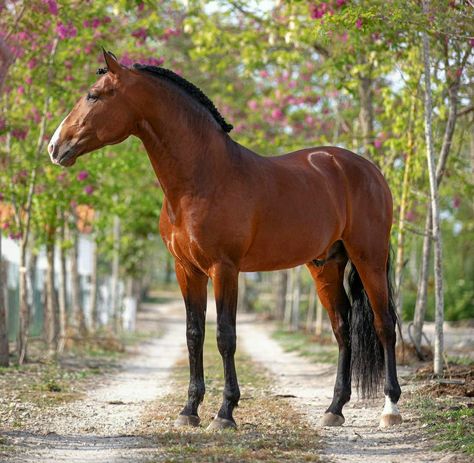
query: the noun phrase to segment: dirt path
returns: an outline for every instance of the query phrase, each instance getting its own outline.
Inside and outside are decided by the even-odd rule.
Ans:
[[[46,416],[32,429],[8,434],[9,442],[19,450],[9,462],[59,462],[66,461],[72,463],[100,462],[147,461],[151,456],[151,442],[134,434],[140,424],[140,418],[150,402],[169,393],[170,384],[167,380],[171,370],[185,352],[184,313],[181,301],[158,306],[149,305],[140,313],[138,323],[148,331],[162,331],[164,336],[140,344],[132,356],[126,360],[122,370],[103,381],[97,389],[89,391],[83,399],[54,409],[54,415]]]
[[[438,462],[444,455],[430,451],[432,444],[423,434],[416,419],[403,406],[403,399],[400,404],[404,422],[401,426],[386,430],[379,429],[378,424],[383,405],[383,398],[372,401],[357,401],[355,396],[344,410],[346,421],[343,427],[335,428],[320,428],[319,421],[332,398],[336,367],[325,364],[316,364],[294,353],[285,352],[279,344],[271,338],[271,328],[267,324],[257,323],[242,316],[238,326],[239,338],[239,346],[247,351],[253,359],[269,370],[275,377],[274,393],[294,397],[292,403],[305,413],[308,419],[320,432],[324,443],[323,454],[335,462],[368,463],[399,463]],[[402,369],[399,373],[402,389],[406,390],[403,379],[404,373]]]

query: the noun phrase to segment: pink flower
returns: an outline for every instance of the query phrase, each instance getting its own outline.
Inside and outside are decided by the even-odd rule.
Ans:
[[[9,228],[10,224],[8,222],[4,222],[2,225],[2,229],[7,230]]]
[[[61,39],[74,38],[77,34],[77,30],[74,25],[70,22],[66,25],[59,21],[56,27],[56,32],[59,38]]]
[[[266,78],[270,75],[269,74],[266,70],[262,70],[261,72],[260,70],[260,77],[265,78]]]
[[[362,25],[362,19],[360,18],[358,18],[355,24],[355,25],[357,29],[361,29]]]
[[[160,66],[164,63],[164,59],[163,57],[155,58],[152,57],[147,60],[149,65],[156,66]]]
[[[346,0],[336,0],[336,4],[338,7],[342,7],[346,2]]]
[[[82,181],[88,178],[89,174],[88,171],[82,170],[77,175],[77,180]]]
[[[55,16],[59,15],[58,14],[58,6],[56,0],[43,0],[43,4],[44,2],[48,7],[49,13]]]
[[[11,132],[12,136],[18,140],[25,140],[28,132],[27,129],[22,129],[16,128],[18,129],[13,129]]]
[[[376,149],[380,149],[381,148],[383,143],[382,140],[378,139],[375,139],[374,142],[374,146]]]
[[[20,85],[17,90],[18,92],[18,94],[23,95],[25,92],[25,90],[23,86],[21,85]]]
[[[281,109],[277,108],[273,110],[271,114],[272,119],[276,120],[280,120],[282,119],[284,115]]]
[[[452,201],[452,204],[453,208],[458,209],[460,207],[461,203],[461,198],[459,196],[455,196]]]
[[[78,204],[77,201],[73,200],[71,201],[70,202],[70,207],[74,209],[75,208],[76,208]]]
[[[31,85],[33,81],[32,80],[31,76],[26,76],[24,80],[27,85]]]
[[[256,110],[258,106],[258,103],[254,100],[250,100],[248,103],[248,107],[252,110]]]
[[[346,30],[345,32],[343,32],[340,36],[340,40],[343,42],[347,42],[348,36],[348,34]]]
[[[94,187],[91,185],[87,185],[84,187],[84,191],[87,195],[91,195],[94,191]]]
[[[128,54],[124,54],[120,60],[120,63],[124,66],[128,67],[132,65],[133,64],[133,60],[130,58]]]
[[[474,48],[474,38],[471,38],[469,42],[472,48],[473,46]]]
[[[27,65],[30,70],[35,68],[37,65],[37,60],[34,58],[33,58],[28,61]]]
[[[409,210],[408,212],[407,210],[405,217],[407,221],[412,222],[415,220],[416,216],[415,212],[411,210]]]
[[[83,27],[85,28],[89,28],[91,24],[89,20],[84,20],[83,23]]]
[[[137,7],[138,12],[142,12],[143,11],[145,6],[144,2],[142,2],[138,4]]]
[[[92,28],[96,29],[97,28],[100,26],[101,22],[99,18],[95,18],[93,19],[91,24]]]
[[[136,38],[141,42],[144,42],[146,39],[148,35],[147,31],[144,27],[137,29],[132,32],[131,35]]]
[[[105,16],[102,20],[103,24],[107,24],[111,22],[111,18],[109,16]]]
[[[314,124],[314,120],[312,116],[308,115],[305,118],[305,122],[307,125],[311,125]]]

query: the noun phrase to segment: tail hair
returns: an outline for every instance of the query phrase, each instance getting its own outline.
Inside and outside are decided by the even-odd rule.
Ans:
[[[374,324],[374,315],[367,295],[355,266],[351,261],[348,279],[349,293],[351,308],[349,315],[351,351],[351,374],[353,382],[362,398],[368,398],[375,397],[380,390],[384,371],[384,353],[382,345],[377,336]],[[389,297],[389,312],[395,324],[397,319],[390,273],[390,257],[387,264],[387,277]]]

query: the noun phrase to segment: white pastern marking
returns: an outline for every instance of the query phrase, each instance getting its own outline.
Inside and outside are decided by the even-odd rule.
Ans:
[[[398,408],[396,404],[392,402],[389,396],[385,396],[385,405],[383,410],[382,415],[399,415],[400,413]]]
[[[52,155],[54,151],[54,147],[59,139],[63,125],[66,121],[69,116],[69,113],[60,124],[55,131],[52,137],[48,146],[48,151],[50,155],[50,156],[52,160]]]

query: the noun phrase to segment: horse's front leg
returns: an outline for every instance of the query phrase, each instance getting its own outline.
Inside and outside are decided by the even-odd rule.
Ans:
[[[187,343],[189,355],[190,377],[188,393],[188,402],[179,415],[175,422],[175,426],[198,426],[200,421],[198,414],[198,408],[204,397],[205,389],[203,366],[203,347],[205,332],[205,321],[207,297],[207,287],[208,277],[200,271],[183,267],[180,263],[176,262],[175,267],[177,279],[181,289],[185,304],[186,310],[186,329]]]
[[[225,383],[223,395],[223,402],[216,416],[207,429],[216,430],[228,428],[236,428],[236,424],[233,416],[233,409],[237,406],[240,396],[240,392],[235,368],[234,357],[236,346],[236,315],[238,284],[238,271],[233,265],[227,264],[217,264],[211,270],[210,275],[213,281],[217,311],[217,342],[218,348],[223,360]]]

